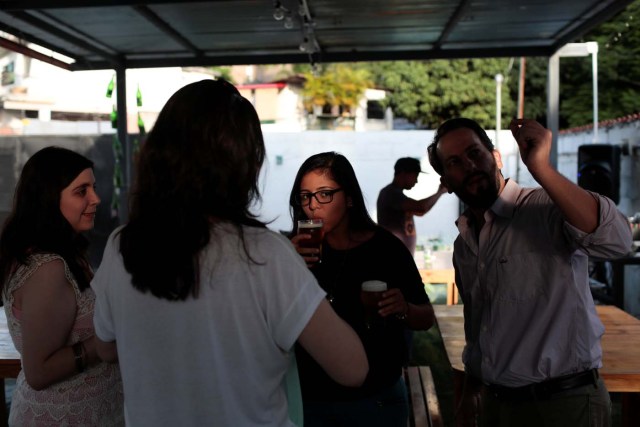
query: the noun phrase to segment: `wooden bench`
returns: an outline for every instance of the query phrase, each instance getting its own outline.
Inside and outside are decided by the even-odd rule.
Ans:
[[[409,422],[409,427],[443,427],[444,425],[436,393],[435,386],[430,368],[427,366],[410,366],[404,370],[404,376],[408,391],[410,411]]]

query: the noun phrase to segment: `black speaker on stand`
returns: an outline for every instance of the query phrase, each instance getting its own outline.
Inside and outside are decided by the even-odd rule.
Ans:
[[[621,150],[619,146],[604,144],[591,144],[579,146],[578,151],[578,185],[583,188],[603,195],[611,199],[618,205],[620,196],[620,160]]]
[[[619,189],[620,183],[620,162],[621,150],[619,146],[604,144],[591,144],[578,147],[578,186],[610,198],[615,204],[619,203],[620,193]],[[610,274],[611,267],[609,262],[593,259],[589,259],[589,265],[590,287],[592,295],[597,304],[614,304],[616,295],[611,284]]]

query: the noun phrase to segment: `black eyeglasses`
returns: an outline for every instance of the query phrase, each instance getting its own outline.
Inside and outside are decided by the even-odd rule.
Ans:
[[[343,190],[339,187],[338,189],[324,190],[317,191],[312,193],[310,192],[302,192],[295,195],[295,200],[298,205],[303,206],[309,206],[313,197],[320,204],[327,204],[333,201],[334,194]]]

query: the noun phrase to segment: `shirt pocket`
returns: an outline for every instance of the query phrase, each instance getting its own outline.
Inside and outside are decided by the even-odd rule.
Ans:
[[[527,252],[521,253],[498,256],[493,267],[495,270],[493,275],[488,275],[494,277],[496,285],[495,292],[495,297],[500,300],[506,302],[525,302],[538,298],[546,293],[547,284],[547,269],[554,263],[549,255],[539,252]]]

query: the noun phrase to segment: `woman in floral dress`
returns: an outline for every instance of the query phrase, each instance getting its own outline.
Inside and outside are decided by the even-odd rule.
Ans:
[[[13,209],[0,235],[0,284],[9,329],[15,346],[21,355],[22,368],[13,393],[9,424],[17,426],[114,426],[124,425],[122,386],[118,366],[101,362],[96,354],[93,322],[94,294],[89,284],[93,274],[86,256],[87,240],[81,233],[93,228],[99,198],[96,193],[92,161],[72,151],[55,147],[47,147],[34,154],[25,164],[16,190]]]

